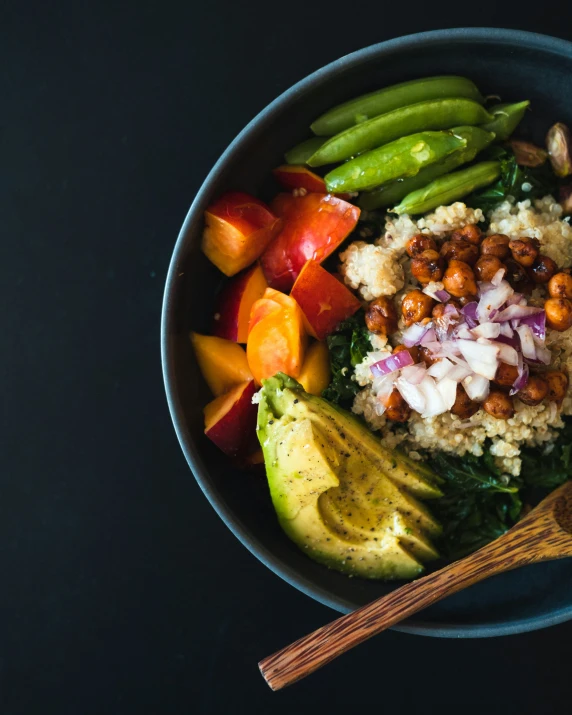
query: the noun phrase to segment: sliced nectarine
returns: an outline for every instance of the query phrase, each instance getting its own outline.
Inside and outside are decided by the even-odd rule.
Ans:
[[[227,276],[232,276],[253,263],[262,253],[280,230],[282,223],[263,202],[245,193],[239,192],[229,192],[208,207],[205,213],[206,225],[203,234],[202,249],[208,258]]]
[[[225,286],[218,299],[213,326],[213,335],[240,343],[246,343],[248,335],[248,327],[251,309],[254,303],[261,298],[268,286],[263,271],[259,265],[255,265],[235,277]]]
[[[361,307],[360,301],[338,280],[315,261],[310,260],[303,267],[292,289],[291,294],[303,311],[310,334],[321,340],[334,331],[338,324],[352,315]]]
[[[301,372],[297,379],[307,392],[314,395],[320,396],[322,392],[329,384],[331,375],[329,353],[326,342],[314,342],[307,350]]]
[[[249,368],[246,354],[243,348],[237,343],[217,337],[201,335],[193,332],[191,338],[200,370],[212,393],[216,396],[222,395],[237,384],[252,379],[252,374]]]
[[[273,175],[281,186],[286,189],[297,189],[302,188],[310,192],[327,193],[325,182],[321,177],[303,165],[282,165],[273,170]]]
[[[257,383],[281,371],[295,378],[300,372],[304,357],[307,336],[304,326],[302,312],[294,300],[268,288],[263,298],[255,303],[252,309],[247,348],[248,364]]]
[[[256,426],[257,406],[252,403],[252,398],[256,389],[253,380],[239,383],[228,392],[216,398],[204,408],[205,426],[205,433],[222,451],[231,456],[239,456],[251,449]]]
[[[309,193],[304,196],[287,199],[275,199],[273,205],[279,205],[284,217],[284,227],[261,256],[261,264],[268,282],[271,287],[284,291],[290,290],[305,263],[311,259],[320,263],[335,250],[354,228],[360,215],[360,209],[353,205],[333,195],[317,193]]]

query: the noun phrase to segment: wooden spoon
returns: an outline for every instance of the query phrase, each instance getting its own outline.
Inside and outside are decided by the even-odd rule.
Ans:
[[[572,482],[568,482],[551,494],[507,533],[478,551],[437,571],[397,589],[385,596],[320,628],[261,661],[258,666],[268,685],[274,690],[278,690],[307,676],[353,647],[430,605],[471,585],[496,574],[534,563],[572,556]]]

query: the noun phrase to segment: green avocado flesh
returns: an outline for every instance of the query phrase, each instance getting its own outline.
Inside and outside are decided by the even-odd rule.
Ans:
[[[310,395],[295,381],[281,373],[264,381],[259,403],[257,433],[263,450],[268,482],[274,507],[281,525],[288,536],[313,559],[341,572],[370,579],[411,579],[423,571],[423,563],[439,556],[430,539],[440,534],[440,526],[419,500],[440,497],[441,493],[436,484],[437,477],[432,471],[397,452],[386,449],[355,417],[320,398]]]

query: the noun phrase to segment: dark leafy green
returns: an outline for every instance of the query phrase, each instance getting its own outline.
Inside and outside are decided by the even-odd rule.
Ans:
[[[521,512],[522,504],[519,494],[519,484],[512,481],[510,486],[504,484],[490,452],[487,448],[482,458],[467,454],[460,458],[444,453],[438,453],[431,461],[431,465],[444,480],[440,487],[444,493],[443,497],[431,503],[431,509],[444,528],[438,544],[442,555],[448,560],[458,559],[480,548],[503,534],[516,523]]]
[[[551,490],[564,483],[567,479],[572,478],[572,420],[568,419],[557,440],[552,450],[547,454],[540,448],[526,448],[521,451],[522,465],[521,475],[526,488],[534,489]]]
[[[330,384],[322,393],[323,397],[343,407],[350,408],[353,399],[361,387],[351,379],[354,367],[363,360],[372,348],[368,331],[365,325],[364,312],[360,311],[339,325],[336,331],[327,338],[332,376]]]
[[[540,167],[530,168],[517,165],[515,154],[508,148],[493,146],[487,152],[488,158],[500,160],[501,166],[501,177],[492,185],[480,191],[474,193],[466,199],[466,203],[474,208],[480,208],[485,212],[490,211],[500,202],[511,196],[517,201],[540,198],[548,194],[557,195],[559,181],[553,172],[548,161]],[[530,185],[529,191],[523,190],[523,185]]]

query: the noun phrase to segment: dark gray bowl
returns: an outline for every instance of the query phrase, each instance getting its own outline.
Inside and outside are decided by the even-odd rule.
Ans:
[[[233,472],[229,462],[203,435],[202,407],[210,398],[197,368],[188,338],[189,330],[209,331],[214,295],[222,277],[199,251],[204,209],[219,194],[229,189],[240,189],[268,199],[276,189],[269,171],[281,162],[284,151],[309,135],[308,124],[325,109],[362,93],[415,77],[455,73],[472,78],[484,93],[500,94],[505,102],[530,98],[532,106],[521,133],[541,141],[549,125],[557,120],[571,122],[572,44],[561,40],[523,32],[494,29],[460,29],[425,33],[396,39],[355,52],[310,75],[276,99],[247,126],[222,155],[197,194],[178,237],[166,283],[162,322],[162,355],[165,384],[171,414],[182,449],[197,480],[215,510],[242,543],[268,567],[298,589],[338,611],[347,612],[390,591],[395,585],[347,578],[311,561],[285,537],[277,524],[263,479]],[[445,637],[482,637],[516,633],[548,626],[572,618],[572,566],[566,560],[501,575],[437,604],[399,627],[406,632]]]

